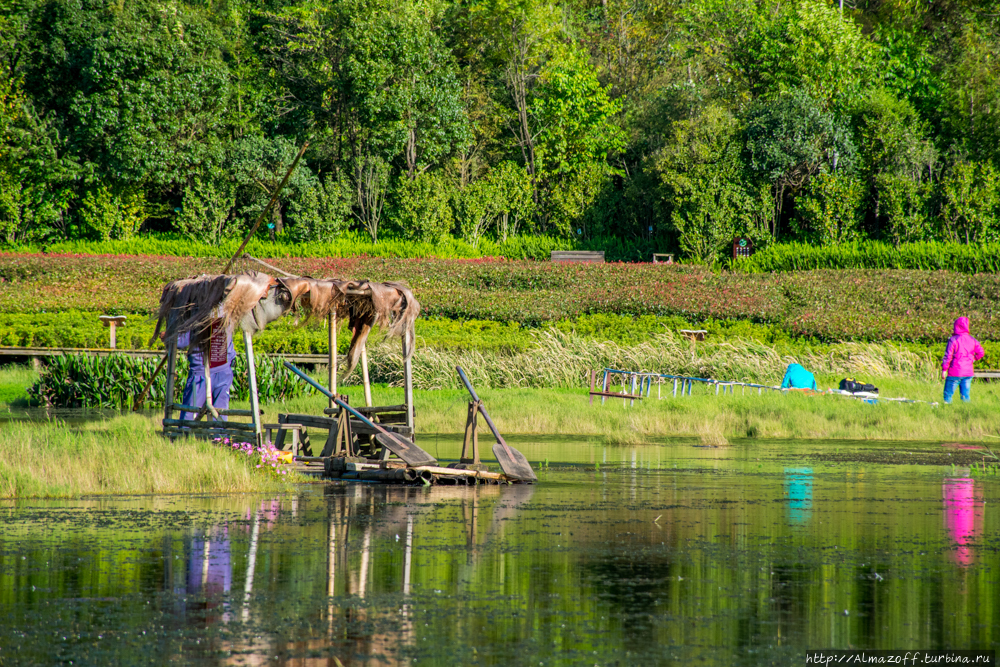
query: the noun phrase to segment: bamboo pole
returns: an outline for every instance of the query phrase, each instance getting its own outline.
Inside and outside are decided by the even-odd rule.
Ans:
[[[252,340],[250,333],[244,330],[243,334],[246,350],[248,369],[248,381],[250,393],[252,420],[258,447],[262,444],[262,432],[260,416],[259,398],[256,379],[255,365]]]
[[[172,418],[174,387],[176,368],[177,344],[176,338],[168,343],[165,359],[167,360],[167,374],[164,400],[165,400],[164,420]],[[150,386],[155,376],[150,379]]]
[[[258,217],[250,231],[244,239],[236,252],[226,265],[222,272],[224,274],[228,273],[233,264],[241,255],[252,237],[256,232],[264,218],[270,211],[305,151],[310,146],[307,140],[301,148],[285,175],[283,179],[273,193],[267,205]]]
[[[328,336],[329,372],[328,376],[330,393],[336,396],[337,392],[337,319],[335,310],[330,312],[328,321],[329,329]],[[329,407],[333,409],[334,405],[332,397],[329,401]]]
[[[402,340],[402,349],[404,360],[404,402],[406,406],[406,424],[411,430],[411,440],[415,440],[414,417],[413,392],[412,359],[409,355],[412,351],[408,349],[408,333],[404,333]]]
[[[363,383],[365,401],[367,407],[372,407],[373,403],[372,400],[367,353],[366,346],[362,346],[361,355],[361,359]]]
[[[204,367],[203,371],[206,388],[206,396],[205,407],[211,414],[214,420],[220,420],[220,415],[214,406],[213,395],[213,390],[211,376],[210,359],[203,359],[204,363]]]

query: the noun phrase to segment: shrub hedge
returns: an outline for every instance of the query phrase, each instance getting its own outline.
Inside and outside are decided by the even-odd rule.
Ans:
[[[614,237],[581,241],[537,235],[512,237],[502,242],[483,238],[476,247],[463,240],[449,237],[438,243],[389,238],[374,244],[364,234],[350,232],[333,241],[318,243],[273,242],[259,238],[252,240],[245,251],[260,258],[334,258],[363,257],[397,259],[455,259],[504,258],[512,260],[548,260],[552,250],[604,250],[606,261],[649,262],[653,253],[663,251],[658,242],[650,240],[625,240]],[[889,269],[944,270],[971,274],[1000,272],[1000,243],[971,245],[936,241],[905,243],[897,245],[867,240],[823,246],[800,243],[775,243],[762,247],[752,257],[726,262],[727,269],[751,273],[778,272],[824,269]],[[89,241],[79,240],[37,245],[0,246],[6,253],[72,255],[144,255],[166,257],[230,258],[239,247],[239,239],[227,240],[216,245],[197,242],[176,234],[158,233],[127,240]]]
[[[905,243],[898,246],[874,241],[859,241],[828,246],[817,246],[801,243],[773,244],[759,251],[749,258],[742,258],[730,264],[731,268],[748,272],[795,271],[822,269],[888,269],[945,270],[968,274],[1000,272],[1000,244],[967,245],[958,243],[930,242]]]
[[[333,241],[308,243],[274,242],[258,238],[252,239],[244,251],[256,257],[284,258],[297,257],[353,257],[470,259],[489,257],[502,257],[514,260],[548,260],[552,250],[604,250],[607,261],[649,261],[657,245],[649,241],[626,241],[615,237],[593,239],[582,242],[542,235],[513,236],[503,241],[483,239],[475,246],[463,240],[449,237],[435,243],[387,237],[374,244],[365,234],[349,232]],[[153,234],[128,240],[88,241],[84,240],[62,241],[40,245],[19,245],[2,247],[4,252],[94,255],[137,255],[214,258],[231,258],[239,247],[241,239],[230,239],[217,244],[197,242],[176,234]]]

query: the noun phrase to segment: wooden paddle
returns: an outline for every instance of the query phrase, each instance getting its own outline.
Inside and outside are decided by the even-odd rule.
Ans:
[[[395,454],[411,467],[436,465],[436,459],[413,443],[373,422],[345,402],[338,398],[291,363],[285,361],[283,365],[330,399],[338,406],[366,425],[377,431],[379,440],[387,449]]]
[[[531,482],[537,481],[537,477],[533,471],[529,463],[522,453],[507,444],[492,421],[485,407],[481,402],[466,375],[461,367],[455,366],[460,378],[476,404],[478,404],[480,412],[486,421],[497,441],[492,450],[505,474],[515,480]]]

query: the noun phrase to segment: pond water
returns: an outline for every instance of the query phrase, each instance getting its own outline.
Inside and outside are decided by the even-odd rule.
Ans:
[[[980,456],[965,448],[907,443],[746,442],[711,449],[683,439],[638,447],[613,447],[580,438],[511,439],[532,461],[549,460],[536,486],[407,488],[345,483],[303,486],[298,492],[277,497],[187,496],[5,501],[0,506],[0,663],[50,664],[525,665],[802,665],[806,649],[855,647],[876,649],[995,648],[999,639],[1000,512],[994,511],[1000,476],[969,476],[970,468],[949,464]],[[458,452],[455,438],[428,438],[421,443],[443,455]]]

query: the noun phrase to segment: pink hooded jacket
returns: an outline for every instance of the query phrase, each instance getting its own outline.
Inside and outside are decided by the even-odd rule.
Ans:
[[[960,317],[954,321],[954,334],[948,341],[941,369],[948,372],[949,377],[973,377],[973,364],[984,356],[984,350],[980,343],[969,334],[969,321],[967,317]]]

